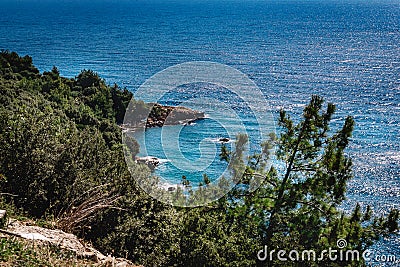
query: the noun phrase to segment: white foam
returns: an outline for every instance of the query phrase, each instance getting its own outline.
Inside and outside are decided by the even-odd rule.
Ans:
[[[171,160],[167,159],[162,159],[158,158],[159,163],[162,164],[167,162],[171,162]]]
[[[181,184],[174,184],[164,181],[162,182],[160,182],[158,186],[162,189],[168,191],[169,191],[170,188],[174,188],[174,192],[178,188],[184,189],[184,186]]]

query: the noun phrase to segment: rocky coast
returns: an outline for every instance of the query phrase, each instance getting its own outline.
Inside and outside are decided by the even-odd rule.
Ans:
[[[184,107],[162,106],[164,105],[155,104],[147,119],[146,124],[146,128],[157,127],[161,127],[165,125],[170,125],[189,124],[197,120],[206,118],[204,112],[197,111],[189,108]]]

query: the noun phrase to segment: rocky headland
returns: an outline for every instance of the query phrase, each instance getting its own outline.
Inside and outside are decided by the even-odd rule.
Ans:
[[[146,128],[161,127],[165,125],[183,125],[190,124],[195,121],[206,118],[204,112],[199,111],[184,107],[179,106],[179,107],[168,106],[157,104],[151,103],[137,105],[132,107],[131,111],[126,113],[124,123],[121,127],[127,130],[134,130],[140,128]]]
[[[164,105],[155,104],[148,117],[146,123],[146,128],[157,127],[161,127],[165,125],[170,125],[189,124],[197,120],[206,118],[204,112],[193,110],[189,108],[184,107],[162,106]]]

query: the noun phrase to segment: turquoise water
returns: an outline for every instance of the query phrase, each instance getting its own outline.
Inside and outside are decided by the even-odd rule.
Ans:
[[[145,144],[147,148],[147,154],[140,153],[138,156],[154,156],[165,160],[155,169],[155,174],[164,179],[163,182],[167,185],[175,185],[181,183],[182,176],[186,176],[191,183],[196,186],[203,181],[203,174],[206,173],[213,181],[222,175],[228,163],[220,161],[218,156],[221,146],[219,139],[226,136],[226,130],[214,121],[209,119],[205,119],[184,127],[178,126],[166,126],[162,129],[158,128],[153,128],[146,131],[135,132],[134,135],[138,141],[142,135],[145,135],[146,144],[140,143],[142,148]],[[162,143],[162,134],[167,135],[178,135],[180,151],[185,158],[194,164],[197,160],[198,167],[192,169],[193,165],[179,164],[180,156],[175,150],[169,156],[165,155],[163,148],[160,144]],[[202,153],[198,145],[202,140],[205,144],[206,153]],[[201,157],[202,161],[198,162]]]
[[[349,152],[354,160],[355,177],[350,184],[344,208],[354,207],[355,202],[370,204],[378,214],[387,212],[390,207],[400,207],[400,33],[400,1],[389,0],[375,1],[347,0],[269,1],[257,0],[195,1],[127,1],[90,1],[66,0],[62,1],[0,0],[0,49],[7,49],[32,56],[35,64],[42,71],[49,70],[56,64],[62,75],[74,77],[83,69],[94,69],[110,83],[115,83],[134,91],[148,78],[167,67],[189,61],[202,60],[223,63],[238,69],[249,76],[262,90],[274,115],[281,106],[294,114],[300,114],[303,105],[310,99],[310,94],[318,94],[337,104],[338,112],[335,118],[336,125],[342,124],[344,115],[353,115],[357,123]],[[191,138],[195,144],[203,138],[217,138],[224,134],[222,129],[205,120],[182,130],[182,134],[199,133]],[[392,237],[379,243],[376,248],[400,255],[399,238]],[[190,144],[183,142],[183,155],[195,159],[199,157],[199,149],[189,150]],[[166,103],[178,103],[180,91],[170,93]],[[154,129],[145,134],[157,136],[160,130]],[[206,132],[193,131],[194,129],[210,129]],[[224,98],[224,94],[210,96]],[[238,112],[246,118],[246,112]]]
[[[221,161],[219,155],[223,143],[229,150],[234,151],[237,134],[248,134],[249,142],[245,154],[261,153],[259,144],[263,141],[262,135],[275,131],[275,125],[273,117],[260,110],[257,105],[253,106],[238,95],[226,88],[214,84],[204,83],[191,83],[180,86],[169,92],[159,99],[159,103],[175,106],[180,105],[204,112],[206,118],[184,125],[165,126],[161,128],[149,128],[145,132],[136,130],[133,134],[142,149],[138,156],[149,156],[156,157],[162,160],[162,164],[155,170],[155,174],[164,179],[164,183],[172,185],[181,184],[183,175],[196,187],[203,179],[203,174],[207,174],[211,181],[215,181],[223,175],[227,178],[227,162]],[[255,104],[265,105],[263,99],[255,99]],[[257,120],[255,112],[260,112],[263,119]],[[222,142],[223,138],[227,138],[228,142]],[[154,101],[145,98],[149,103]],[[271,110],[268,106],[264,110]]]

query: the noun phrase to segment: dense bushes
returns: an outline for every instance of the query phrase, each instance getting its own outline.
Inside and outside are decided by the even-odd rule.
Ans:
[[[39,70],[32,65],[32,58],[29,56],[20,57],[16,52],[1,51],[0,58],[0,68],[1,66],[0,75],[7,79],[15,79],[19,80],[23,78],[34,78],[39,77]]]
[[[1,121],[2,125],[0,134],[1,150],[1,172],[6,179],[2,185],[3,191],[15,193],[19,196],[14,201],[31,214],[38,217],[47,214],[55,215],[64,209],[73,200],[94,186],[101,184],[108,180],[117,179],[122,172],[117,168],[123,160],[120,149],[120,130],[115,123],[114,113],[111,102],[108,108],[107,115],[98,112],[99,106],[104,106],[107,101],[112,102],[111,91],[101,80],[97,78],[97,86],[95,94],[103,96],[88,100],[81,89],[76,97],[72,97],[72,88],[76,90],[81,82],[60,77],[57,71],[54,67],[51,72],[34,79],[7,79],[1,78]],[[1,52],[3,65],[11,66],[6,70],[29,71],[36,69],[27,63],[27,57],[20,58],[15,53]],[[95,99],[102,99],[98,104]],[[18,59],[23,62],[18,64]],[[14,69],[13,64],[18,65]]]
[[[12,203],[31,217],[55,219],[59,227],[75,232],[90,240],[106,252],[129,257],[140,262],[163,264],[171,253],[166,253],[164,257],[156,257],[157,251],[168,249],[175,242],[174,238],[177,234],[177,211],[171,207],[155,201],[138,189],[125,164],[121,141],[121,130],[117,124],[122,122],[126,107],[133,95],[128,91],[108,86],[94,72],[85,70],[75,79],[62,78],[56,68],[40,76],[29,57],[20,58],[17,54],[4,51],[0,54],[2,65],[0,75],[0,183],[3,201]],[[135,178],[144,179],[149,176],[149,168],[140,164],[136,169]],[[138,151],[138,146],[135,140],[129,140],[128,144],[134,151]]]

